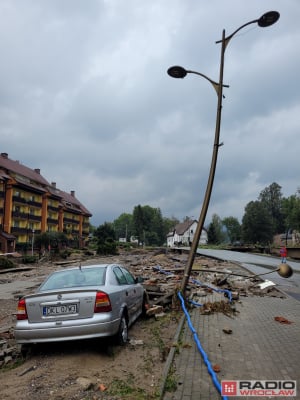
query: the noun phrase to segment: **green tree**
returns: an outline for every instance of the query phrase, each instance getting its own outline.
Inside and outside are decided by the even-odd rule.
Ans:
[[[161,212],[160,208],[153,208],[148,205],[143,206],[139,205],[134,207],[133,214],[133,227],[135,236],[137,236],[139,243],[144,243],[148,245],[162,245],[165,241],[165,236],[164,223]]]
[[[133,226],[134,234],[137,238],[139,243],[141,243],[143,240],[144,242],[144,232],[145,228],[144,217],[144,213],[141,205],[137,205],[139,206],[135,206],[133,212]]]
[[[282,203],[282,210],[284,217],[285,227],[284,231],[286,231],[290,229],[294,230],[294,229],[299,231],[300,229],[300,199],[299,195],[293,195],[287,198],[283,198]]]
[[[170,218],[163,218],[163,224],[164,236],[164,240],[166,240],[166,237],[169,232],[173,231],[173,230],[177,224],[179,224],[180,221],[174,217]]]
[[[48,250],[50,245],[50,248],[55,250],[68,245],[68,240],[66,235],[62,232],[43,232],[43,233],[36,235],[34,239],[34,246],[40,249],[44,248]]]
[[[150,241],[149,239],[149,244],[158,246],[164,244],[165,240],[166,242],[166,237],[164,229],[164,223],[160,208],[153,208],[152,211],[152,217],[151,217],[149,230],[151,235],[152,235],[152,239]]]
[[[105,222],[105,223],[101,225],[95,230],[94,235],[97,239],[97,253],[100,254],[106,255],[110,254],[112,255],[117,254],[117,248],[115,240],[115,232],[111,223]]]
[[[274,182],[269,186],[264,189],[260,194],[258,200],[263,203],[270,214],[272,220],[273,234],[280,233],[284,231],[284,216],[282,210],[282,199],[281,186]]]
[[[241,225],[238,220],[238,219],[232,216],[231,216],[224,218],[222,221],[223,225],[226,227],[228,236],[231,244],[241,239]]]
[[[208,230],[208,243],[211,244],[220,244],[224,242],[225,240],[225,234],[223,230],[223,226],[222,221],[218,215],[214,214],[212,217],[212,221],[209,225]]]
[[[245,242],[255,244],[269,244],[272,240],[274,231],[272,218],[266,204],[260,201],[252,201],[246,205],[245,209],[245,213],[242,220],[242,237]]]
[[[208,244],[218,244],[218,240],[215,227],[214,224],[210,223],[207,230],[208,242]]]
[[[131,236],[133,235],[133,218],[132,214],[126,213],[122,213],[118,218],[114,220],[113,224],[116,236],[116,240],[117,240],[121,237],[126,239],[126,241],[129,241]]]

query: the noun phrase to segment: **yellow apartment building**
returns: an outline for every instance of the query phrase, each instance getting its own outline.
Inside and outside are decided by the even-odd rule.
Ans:
[[[89,220],[92,215],[80,202],[75,195],[75,190],[68,193],[57,188],[54,182],[50,184],[41,174],[39,169],[31,169],[21,164],[20,162],[9,159],[7,153],[0,153],[0,253],[12,252],[21,245],[34,243],[34,235],[46,232],[64,232],[72,244],[72,242],[78,243],[79,247],[83,247],[89,236]]]

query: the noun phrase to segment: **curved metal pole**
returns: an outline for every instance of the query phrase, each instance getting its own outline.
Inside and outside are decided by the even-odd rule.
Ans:
[[[190,73],[198,75],[204,78],[210,82],[216,91],[217,95],[219,95],[219,89],[220,83],[218,83],[214,81],[202,73],[196,71],[190,70],[186,70],[186,73]],[[221,86],[228,88],[229,88],[229,85],[224,84]]]
[[[217,92],[218,98],[216,120],[214,144],[211,163],[210,171],[206,189],[205,196],[195,234],[192,243],[186,267],[185,268],[183,279],[181,285],[181,290],[184,295],[190,275],[195,257],[201,234],[204,224],[207,212],[212,191],[216,167],[219,147],[220,130],[221,124],[222,101],[223,95],[223,83],[224,61],[225,50],[226,46],[225,37],[225,30],[223,30],[221,51],[220,68],[218,90]]]
[[[225,40],[225,49],[229,42],[235,34],[245,27],[251,24],[259,22],[258,21],[258,19],[254,20],[253,20],[246,23],[241,26],[237,29],[230,35],[224,39]],[[215,42],[217,44],[222,42],[223,40],[223,39]]]

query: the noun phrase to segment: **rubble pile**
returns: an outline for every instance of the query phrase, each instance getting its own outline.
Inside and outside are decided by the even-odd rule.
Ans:
[[[14,345],[12,339],[13,339],[13,335],[11,330],[8,330],[10,331],[0,333],[0,369],[10,367],[8,366],[12,365],[19,360],[21,355],[20,352],[20,346]]]
[[[232,300],[237,300],[241,297],[254,295],[261,296],[284,297],[282,293],[276,289],[271,281],[265,281],[259,277],[253,276],[243,269],[236,263],[208,258],[201,256],[196,256],[191,274],[191,278],[187,287],[190,298],[199,303],[203,303],[203,297],[208,303],[207,309],[213,310],[208,297],[216,289],[222,289],[224,297],[228,297],[227,291],[231,292]],[[135,261],[131,259],[129,267],[135,276],[142,278],[144,287],[147,291],[149,298],[149,303],[151,307],[159,305],[173,309],[178,306],[177,293],[180,288],[181,281],[188,257],[188,254],[176,254],[176,253],[162,251],[146,255],[136,255]],[[216,304],[216,308],[220,311],[231,312],[230,310],[222,310],[222,304]],[[229,301],[224,301],[225,305]]]
[[[285,297],[282,293],[275,288],[273,283],[254,276],[249,277],[247,272],[237,264],[220,260],[212,259],[196,255],[191,274],[191,278],[186,288],[189,298],[202,307],[200,309],[201,314],[208,314],[219,312],[232,316],[236,311],[234,306],[224,297],[228,297],[227,291],[231,292],[232,300],[238,300],[243,296],[262,296]],[[151,251],[140,251],[130,254],[120,254],[117,259],[112,261],[125,265],[134,275],[140,279],[148,295],[148,307],[146,314],[150,317],[158,318],[168,310],[182,310],[177,294],[180,289],[183,275],[188,259],[188,253],[175,253],[170,250],[160,249]],[[4,368],[17,361],[21,358],[20,348],[14,344],[13,329],[15,318],[15,300],[0,300],[0,319],[1,323],[0,336],[0,368]],[[31,284],[37,284],[41,277],[32,277],[40,267],[34,267],[31,271],[22,271],[18,272],[26,283],[32,280]],[[15,274],[7,272],[6,276],[1,278],[2,283],[7,283],[14,280]],[[58,265],[47,264],[44,274],[56,269]],[[220,291],[218,297],[211,296],[216,289]],[[18,299],[17,291],[14,298]],[[20,291],[25,289],[21,287]]]

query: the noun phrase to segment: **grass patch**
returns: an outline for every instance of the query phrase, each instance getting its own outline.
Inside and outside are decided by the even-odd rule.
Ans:
[[[11,362],[8,363],[4,365],[0,368],[0,373],[4,373],[10,370],[12,370],[24,364],[26,360],[25,359],[25,358],[20,355],[20,356],[16,358]]]
[[[165,383],[164,391],[167,392],[172,392],[176,391],[177,387],[177,380],[175,376],[175,371],[173,365],[170,369],[167,377]]]
[[[149,398],[149,395],[145,393],[145,391],[139,388],[134,387],[133,384],[134,383],[132,378],[130,378],[125,382],[124,380],[118,379],[113,380],[107,392],[111,395],[116,396],[120,396],[120,398],[129,400],[133,399],[138,400],[144,400]]]

